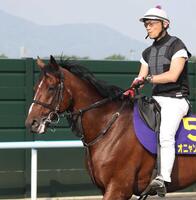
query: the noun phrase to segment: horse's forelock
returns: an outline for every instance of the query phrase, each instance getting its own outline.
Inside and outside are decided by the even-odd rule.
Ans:
[[[45,65],[45,67],[41,70],[45,73],[52,73],[50,74],[56,73],[57,69],[56,71],[56,68],[52,67],[52,65],[49,64]]]
[[[60,78],[61,74],[60,69],[56,70],[58,69],[51,67],[51,66],[49,63],[48,65],[44,65],[46,66],[41,70],[40,77],[45,76],[47,76],[47,74],[50,74],[54,76],[55,77]]]

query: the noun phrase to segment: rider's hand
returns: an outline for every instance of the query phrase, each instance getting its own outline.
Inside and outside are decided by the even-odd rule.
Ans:
[[[122,94],[125,96],[129,96],[133,98],[135,95],[135,90],[131,88],[127,90]]]
[[[131,88],[140,87],[143,85],[144,85],[144,81],[145,81],[144,77],[136,77],[133,81],[131,85]]]

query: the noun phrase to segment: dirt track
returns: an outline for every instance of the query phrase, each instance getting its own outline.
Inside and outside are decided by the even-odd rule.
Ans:
[[[196,200],[196,193],[186,193],[188,194],[184,193],[180,193],[178,194],[172,193],[174,194],[169,194],[164,198],[160,198],[156,196],[157,197],[151,197],[146,200]],[[136,197],[135,199],[137,199]]]
[[[146,199],[149,200],[196,200],[196,192],[191,193],[191,192],[189,193],[177,193],[167,194],[165,198],[161,198],[156,196],[154,197],[150,197]],[[38,198],[38,200],[102,200],[102,197],[100,196],[85,196],[87,197],[83,196],[85,197],[66,197],[48,198],[50,197],[46,198]],[[137,200],[138,198],[134,196],[129,200]],[[20,200],[31,200],[29,199],[17,199]]]

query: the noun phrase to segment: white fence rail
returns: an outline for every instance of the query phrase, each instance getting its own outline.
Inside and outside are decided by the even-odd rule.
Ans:
[[[62,148],[83,147],[83,145],[81,141],[75,141],[72,140],[68,141],[45,141],[21,142],[0,142],[0,149],[31,149],[31,200],[36,200],[37,198],[37,149],[42,148]]]

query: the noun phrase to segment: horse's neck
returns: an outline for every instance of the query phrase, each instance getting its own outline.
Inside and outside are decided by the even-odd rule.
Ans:
[[[84,131],[86,141],[90,141],[95,138],[102,128],[110,118],[112,114],[115,111],[111,112],[112,108],[117,106],[116,103],[112,102],[111,103],[107,103],[98,107],[99,108],[92,109],[86,112],[82,115],[82,124]],[[88,107],[94,103],[102,99],[103,99],[98,93],[95,88],[85,81],[80,79],[74,75],[70,75],[72,79],[69,83],[65,83],[65,86],[69,84],[69,88],[72,94],[73,102],[73,111],[77,111]]]
[[[95,89],[84,81],[82,80],[78,80],[78,82],[74,82],[74,84],[72,84],[72,97],[74,102],[74,106],[73,109],[76,110],[82,109],[89,106],[97,101],[102,99],[100,95],[95,91]]]

